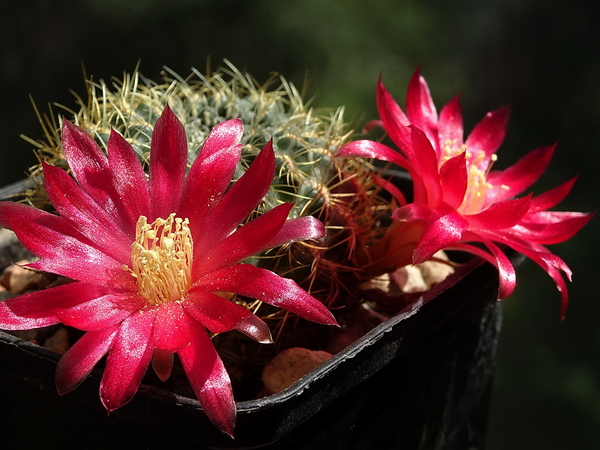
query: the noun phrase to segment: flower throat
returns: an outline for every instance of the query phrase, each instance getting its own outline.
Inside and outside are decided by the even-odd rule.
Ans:
[[[479,150],[474,153],[468,149],[466,145],[456,146],[456,140],[447,140],[444,145],[439,163],[439,168],[448,160],[464,152],[467,166],[467,174],[468,178],[465,196],[458,210],[461,214],[475,214],[479,212],[484,208],[486,199],[486,191],[493,186],[487,180],[487,175],[492,165],[486,162],[486,156],[485,152]],[[490,158],[491,163],[495,162],[497,158],[493,153]]]
[[[132,245],[132,266],[131,271],[137,282],[139,293],[147,299],[151,305],[157,305],[167,302],[173,302],[181,300],[185,296],[191,285],[191,271],[193,252],[193,243],[188,219],[177,218],[173,212],[167,219],[158,218],[151,224],[147,224],[147,217],[140,216],[136,225],[136,238]]]

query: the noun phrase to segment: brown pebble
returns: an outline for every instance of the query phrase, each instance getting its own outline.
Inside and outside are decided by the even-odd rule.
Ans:
[[[21,266],[31,262],[26,260],[22,260],[6,268],[0,277],[0,283],[2,286],[16,295],[20,295],[29,291],[41,289],[45,282],[45,277],[43,273]]]
[[[262,377],[266,390],[271,394],[277,393],[288,387],[322,363],[332,357],[332,354],[325,351],[315,351],[304,348],[296,347],[284,350],[280,353],[264,367]]]

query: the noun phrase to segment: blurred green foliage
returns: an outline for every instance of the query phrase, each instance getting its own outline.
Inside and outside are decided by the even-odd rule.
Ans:
[[[535,189],[539,192],[580,173],[576,188],[560,209],[597,210],[599,185],[594,169],[599,166],[600,80],[600,3],[582,0],[563,2],[556,0],[458,0],[453,2],[408,0],[250,1],[220,0],[149,0],[132,2],[125,0],[30,0],[11,3],[4,12],[0,51],[1,148],[0,185],[16,181],[34,160],[30,145],[18,138],[21,133],[36,139],[42,135],[27,96],[31,94],[42,110],[49,101],[74,106],[69,89],[84,94],[82,63],[88,75],[106,79],[133,70],[139,60],[144,75],[158,79],[164,65],[185,76],[193,66],[204,70],[208,57],[214,69],[224,57],[253,74],[258,81],[265,81],[271,72],[279,72],[298,86],[310,79],[307,93],[317,106],[347,106],[347,115],[359,125],[376,116],[374,90],[378,74],[402,105],[409,76],[420,63],[439,107],[460,91],[467,131],[488,111],[511,102],[514,108],[511,123],[497,166],[503,168],[534,148],[561,140],[552,165]],[[596,286],[599,224],[597,218],[571,241],[553,248],[575,271],[567,320],[559,324],[559,298],[550,279],[529,261],[519,268],[517,293],[507,301],[487,449],[600,449],[600,308]]]

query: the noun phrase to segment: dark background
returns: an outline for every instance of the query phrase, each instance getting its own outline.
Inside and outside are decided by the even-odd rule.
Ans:
[[[533,148],[561,141],[551,167],[534,189],[537,193],[579,174],[575,189],[559,209],[587,211],[598,209],[600,129],[600,2],[531,0],[457,0],[452,2],[408,0],[307,0],[303,1],[161,0],[130,1],[124,0],[24,0],[3,5],[0,52],[0,186],[18,180],[34,161],[31,145],[19,138],[20,133],[38,139],[42,134],[27,96],[31,94],[42,110],[51,101],[74,107],[69,89],[85,94],[81,64],[94,79],[115,77],[133,69],[140,60],[142,74],[158,81],[162,65],[186,76],[192,66],[204,69],[209,55],[214,68],[225,58],[263,82],[275,70],[300,87],[307,76],[310,81],[308,96],[315,97],[314,106],[347,106],[347,117],[359,126],[376,116],[374,92],[377,77],[382,70],[384,82],[402,105],[409,76],[420,63],[438,108],[460,91],[468,131],[488,111],[511,102],[513,107],[509,133],[499,155],[498,168],[505,168]],[[552,247],[575,271],[567,320],[559,324],[559,297],[551,280],[530,261],[519,267],[517,292],[505,303],[505,317],[491,416],[488,449],[600,449],[600,305],[597,296],[599,223],[598,217],[571,241]]]

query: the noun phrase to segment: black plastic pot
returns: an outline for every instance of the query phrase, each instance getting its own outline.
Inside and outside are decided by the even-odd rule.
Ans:
[[[483,449],[495,354],[502,316],[501,305],[497,300],[497,270],[479,260],[472,260],[421,298],[417,304],[386,321],[282,392],[258,400],[239,402],[234,440],[216,430],[206,417],[196,400],[179,396],[161,389],[143,385],[130,403],[108,416],[99,400],[100,371],[96,370],[75,390],[61,398],[55,391],[54,374],[60,355],[0,331],[0,415],[2,423],[2,443],[8,448],[35,448],[113,448],[278,449],[479,449]]]

